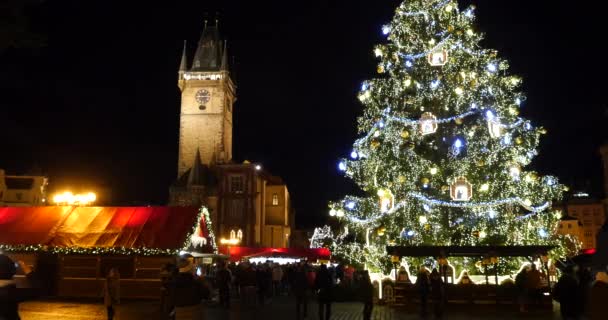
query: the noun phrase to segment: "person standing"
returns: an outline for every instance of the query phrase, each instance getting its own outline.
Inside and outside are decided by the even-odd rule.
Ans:
[[[107,312],[107,316],[108,320],[112,320],[117,310],[118,306],[120,302],[120,276],[118,270],[115,268],[111,268],[108,272],[107,276],[104,283],[103,290],[104,304],[106,308]]]
[[[527,312],[527,305],[528,291],[527,291],[528,265],[525,265],[515,277],[515,284],[518,290],[518,294],[519,312],[523,313]]]
[[[430,290],[430,282],[428,272],[426,268],[423,265],[419,270],[416,281],[415,285],[419,293],[420,297],[420,311],[422,318],[426,318],[427,314],[427,305],[428,297]]]
[[[319,269],[316,275],[315,280],[315,288],[317,291],[317,295],[319,310],[318,309],[319,320],[329,320],[331,315],[332,292],[333,286],[331,275],[328,270],[326,265],[322,264]]]
[[[444,289],[443,282],[441,276],[436,268],[433,268],[430,276],[431,296],[432,300],[435,319],[441,319],[443,314],[444,306]]]
[[[360,286],[360,290],[362,301],[364,305],[363,312],[363,320],[370,320],[371,318],[373,307],[373,300],[374,288],[370,279],[369,272],[366,270],[362,272]]]
[[[203,279],[194,274],[195,270],[192,256],[181,256],[178,265],[179,271],[170,284],[170,296],[171,303],[174,307],[173,315],[176,320],[186,320],[199,319],[203,318],[202,300],[209,298],[210,292],[209,288]]]
[[[596,280],[592,284],[588,296],[588,301],[586,313],[589,320],[595,320],[606,319],[606,310],[605,308],[608,301],[608,275],[605,271],[601,271],[596,274]]]
[[[305,267],[301,262],[293,273],[292,277],[290,278],[292,291],[295,296],[296,302],[296,318],[297,320],[301,319],[302,314],[307,319],[308,295],[309,286]]]
[[[219,294],[219,299],[221,307],[230,308],[230,285],[232,278],[231,272],[226,266],[224,262],[218,262],[218,270],[216,275],[217,277],[217,282]]]
[[[558,281],[553,290],[553,296],[556,301],[560,303],[560,312],[563,320],[577,319],[579,314],[578,309],[578,302],[579,298],[577,294],[578,286],[578,281],[575,275],[573,266],[568,266]]]
[[[16,283],[13,278],[16,273],[20,269],[26,277],[26,279],[30,284],[35,273],[23,261],[19,261],[16,263],[6,255],[0,254],[0,319],[5,320],[18,320],[20,319],[18,311],[20,302],[33,299],[37,297],[39,292],[34,288],[17,288]]]
[[[272,273],[272,278],[273,296],[279,296],[281,292],[281,284],[283,277],[283,272],[282,268],[278,263],[274,263],[271,271]]]

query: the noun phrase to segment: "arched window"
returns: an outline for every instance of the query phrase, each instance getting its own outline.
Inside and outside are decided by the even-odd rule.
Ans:
[[[236,238],[235,235],[235,230],[231,230],[230,235],[230,239],[234,239]]]
[[[243,233],[241,229],[239,229],[237,233],[237,238],[240,240],[242,240],[243,236]]]

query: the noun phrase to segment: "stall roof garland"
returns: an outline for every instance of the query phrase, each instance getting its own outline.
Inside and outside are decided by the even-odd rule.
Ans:
[[[487,256],[504,257],[525,257],[543,254],[546,254],[556,246],[537,245],[539,246],[387,246],[386,250],[389,255],[408,257],[431,257],[429,256],[440,257],[457,256],[464,257]]]
[[[191,238],[195,233],[202,217],[207,228],[209,238],[213,248],[213,252],[217,254],[218,250],[216,243],[209,212],[207,208],[202,206],[199,211],[191,229],[185,237],[181,248],[152,248],[144,247],[105,247],[59,246],[51,246],[43,244],[14,245],[0,244],[0,252],[35,252],[44,251],[59,254],[83,254],[106,255],[138,255],[147,256],[170,255],[176,255],[191,244]]]

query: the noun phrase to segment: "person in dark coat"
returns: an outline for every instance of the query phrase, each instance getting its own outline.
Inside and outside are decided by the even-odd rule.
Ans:
[[[120,303],[120,276],[118,270],[115,268],[111,268],[104,282],[103,290],[103,294],[104,304],[106,308],[107,312],[107,316],[108,320],[113,320],[117,308]]]
[[[587,319],[592,320],[598,320],[607,318],[606,311],[606,305],[608,302],[608,273],[601,271],[596,274],[596,280],[592,284],[590,288],[588,296],[588,300],[586,310]]]
[[[430,290],[430,283],[428,271],[425,267],[420,267],[417,277],[415,285],[419,293],[420,297],[420,312],[422,317],[426,319],[427,313],[427,305],[428,297]]]
[[[579,299],[577,292],[579,285],[575,275],[574,268],[571,266],[568,266],[558,281],[553,290],[553,299],[560,303],[560,311],[561,315],[564,320],[577,319],[579,315],[578,309]]]
[[[307,277],[306,273],[306,269],[303,264],[299,264],[294,272],[293,270],[292,276],[290,278],[292,291],[295,296],[296,302],[296,319],[301,319],[302,314],[305,319],[307,317],[308,297],[309,286]]]
[[[316,275],[315,280],[315,289],[317,290],[317,294],[319,310],[319,320],[329,320],[331,315],[331,309],[333,285],[332,278],[326,265],[322,264],[320,267]]]
[[[170,302],[174,309],[173,315],[176,320],[193,319],[197,319],[201,317],[203,313],[202,304],[202,299],[208,299],[210,295],[210,290],[208,284],[201,278],[195,275],[195,269],[192,256],[184,256],[180,258],[178,265],[179,269],[178,274],[171,280],[169,285],[170,289]]]
[[[217,273],[217,284],[219,293],[219,297],[220,305],[226,308],[230,308],[230,284],[232,280],[232,276],[230,271],[222,261],[218,265],[219,269]]]
[[[431,273],[430,277],[431,295],[433,306],[434,314],[436,319],[441,319],[443,314],[444,304],[444,290],[443,281],[440,274],[436,268],[434,268]]]
[[[527,312],[528,291],[527,289],[528,275],[529,265],[525,265],[515,277],[515,284],[517,288],[518,292],[518,296],[519,312],[523,313]]]
[[[370,320],[372,315],[373,307],[373,302],[374,288],[370,279],[369,272],[366,270],[361,273],[360,289],[359,287],[362,301],[364,305],[363,312],[363,320]]]
[[[16,283],[13,278],[17,271],[21,270],[26,276],[27,281],[31,283],[35,275],[35,274],[23,261],[19,261],[16,263],[6,255],[0,254],[0,320],[18,320],[20,319],[18,311],[20,302],[33,299],[37,297],[39,292],[34,288],[17,288]]]

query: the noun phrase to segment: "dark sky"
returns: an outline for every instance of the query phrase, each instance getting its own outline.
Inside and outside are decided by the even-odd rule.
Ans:
[[[180,96],[176,81],[183,39],[188,39],[191,58],[202,29],[205,13],[221,12],[220,29],[229,42],[229,50],[236,59],[238,98],[235,108],[234,152],[236,160],[261,161],[265,168],[287,180],[301,225],[308,226],[324,222],[327,202],[353,190],[353,185],[336,172],[338,157],[347,156],[357,135],[355,119],[363,111],[355,96],[363,79],[374,77],[376,61],[372,54],[373,45],[384,40],[379,28],[390,20],[400,1],[244,1],[167,1],[161,6],[149,1],[9,1],[1,6],[0,61],[0,166],[10,173],[22,173],[35,166],[49,174],[54,188],[91,183],[110,187],[115,203],[166,203],[169,186],[176,174],[179,102]],[[601,164],[596,150],[606,136],[607,51],[605,45],[605,4],[576,5],[573,1],[476,0],[460,1],[461,7],[472,2],[477,5],[478,29],[486,34],[485,46],[496,49],[511,62],[511,72],[523,76],[527,98],[521,114],[548,129],[533,166],[541,172],[555,174],[568,184],[601,191]]]

